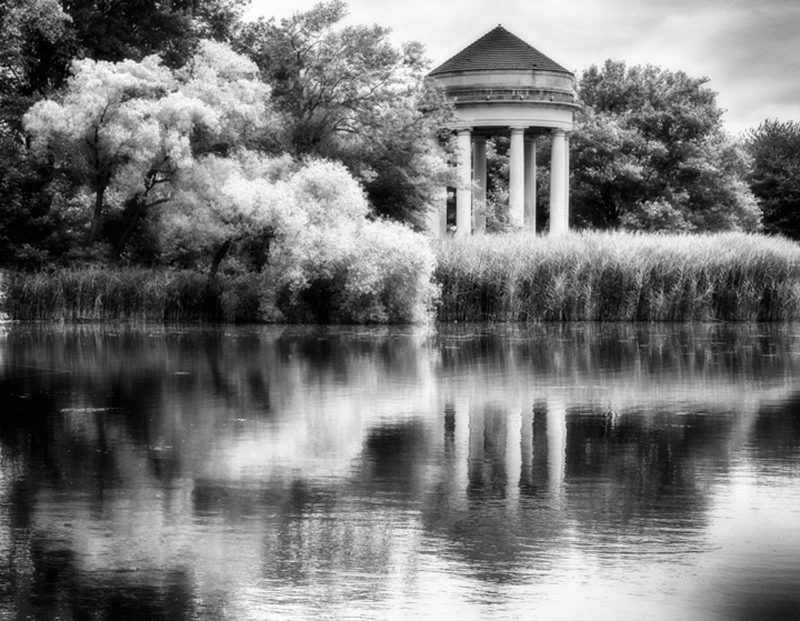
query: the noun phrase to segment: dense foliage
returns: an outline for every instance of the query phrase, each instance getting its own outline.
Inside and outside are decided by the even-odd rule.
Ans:
[[[234,47],[255,61],[272,89],[272,101],[281,115],[279,130],[272,137],[275,147],[295,155],[314,155],[342,161],[363,184],[376,214],[421,226],[432,197],[447,180],[448,171],[435,138],[444,125],[450,110],[440,93],[425,78],[429,64],[419,43],[409,43],[397,50],[389,40],[390,29],[379,26],[340,26],[347,7],[341,0],[332,0],[278,22],[262,19],[244,25]]]
[[[747,146],[753,160],[750,175],[751,188],[762,205],[764,226],[770,232],[783,234],[800,241],[800,121],[781,122],[777,120],[766,120],[747,135]]]
[[[743,149],[724,132],[721,119],[723,111],[716,105],[715,93],[705,86],[706,80],[652,66],[627,66],[622,62],[607,61],[601,69],[593,65],[580,77],[578,95],[583,105],[571,141],[571,204],[573,224],[585,228],[685,231],[757,230],[760,219],[759,208],[746,183],[747,160]]]

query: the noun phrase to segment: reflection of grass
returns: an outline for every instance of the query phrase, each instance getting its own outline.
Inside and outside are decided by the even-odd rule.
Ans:
[[[652,321],[721,320],[787,320],[800,318],[800,247],[782,238],[730,233],[700,236],[680,235],[642,235],[622,233],[587,233],[556,237],[536,237],[522,233],[503,236],[483,236],[447,240],[439,246],[436,276],[444,290],[438,318],[443,321],[631,320]]]

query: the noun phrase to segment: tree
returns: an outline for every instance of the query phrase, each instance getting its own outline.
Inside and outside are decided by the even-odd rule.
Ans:
[[[160,54],[169,67],[181,66],[192,56],[200,39],[227,40],[238,23],[245,0],[116,0],[112,2],[97,0],[3,0],[0,4],[0,105],[2,111],[0,122],[16,119],[18,129],[22,114],[35,100],[47,96],[55,89],[60,88],[68,77],[71,61],[78,57],[117,62],[129,59],[138,61],[149,55]]]
[[[601,70],[594,65],[584,72],[579,83],[579,97],[584,107],[577,117],[576,130],[571,139],[571,201],[574,224],[581,227],[615,228],[620,226],[638,230],[753,230],[758,227],[760,214],[756,203],[745,182],[747,160],[743,149],[726,135],[722,126],[722,111],[716,104],[714,92],[704,86],[707,80],[651,66],[626,67],[625,63],[607,61]]]
[[[239,20],[244,0],[117,0],[110,2],[95,0],[0,0],[0,186],[4,200],[0,206],[0,256],[5,264],[48,260],[65,249],[70,226],[62,219],[65,204],[80,187],[69,183],[69,178],[31,157],[23,128],[23,115],[34,103],[52,95],[65,85],[73,59],[88,58],[108,61],[141,60],[148,55],[159,53],[170,68],[180,66],[193,54],[201,38],[228,39]]]
[[[263,19],[244,26],[236,47],[256,62],[271,87],[274,104],[283,116],[283,131],[276,137],[277,147],[298,156],[312,155],[343,161],[351,172],[363,183],[376,213],[418,223],[435,190],[443,185],[447,169],[443,155],[433,138],[449,112],[443,96],[424,80],[428,63],[419,44],[412,43],[396,49],[388,39],[389,30],[379,26],[338,26],[345,15],[345,3],[333,0],[279,22]]]
[[[763,211],[765,228],[770,232],[783,234],[800,241],[800,122],[794,121],[782,122],[776,119],[767,119],[746,135],[747,148],[752,158],[752,167],[749,177],[750,187],[760,202]]]
[[[129,60],[115,63],[87,59],[73,62],[73,71],[60,98],[40,101],[24,117],[25,128],[30,134],[32,151],[82,181],[91,196],[86,242],[89,246],[97,240],[109,208],[119,211],[125,208],[132,219],[115,241],[119,250],[138,220],[148,210],[169,200],[171,182],[178,171],[190,165],[198,153],[213,151],[224,153],[237,145],[244,143],[266,123],[267,87],[257,79],[257,67],[222,44],[204,41],[188,64],[177,70],[168,69],[157,56],[149,56],[139,62]]]
[[[0,3],[0,132],[5,140],[15,140],[21,137],[21,117],[36,96],[50,90],[55,74],[66,66],[72,46],[69,35],[71,19],[64,11],[57,0],[6,0]]]

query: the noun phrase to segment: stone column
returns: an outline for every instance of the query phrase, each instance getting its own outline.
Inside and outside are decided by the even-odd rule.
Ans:
[[[569,217],[570,209],[569,205],[570,199],[570,139],[569,134],[566,134],[565,139],[565,198],[564,223],[565,231],[569,231]]]
[[[552,133],[550,195],[550,234],[557,235],[566,233],[566,174],[566,167],[567,163],[566,154],[566,135],[564,130],[554,129]]]
[[[471,187],[472,178],[471,169],[471,130],[463,129],[457,132],[457,171],[458,185],[456,199],[456,237],[463,237],[471,235],[472,194]]]
[[[472,208],[472,223],[473,233],[477,234],[485,232],[486,224],[486,201],[487,179],[486,156],[486,137],[478,136],[473,139],[473,173],[472,177],[473,183]]]
[[[509,195],[509,218],[511,226],[519,228],[524,225],[524,213],[525,189],[524,132],[524,128],[511,128],[510,152]]]
[[[525,140],[525,176],[524,225],[527,230],[535,233],[536,226],[536,140],[532,137]]]

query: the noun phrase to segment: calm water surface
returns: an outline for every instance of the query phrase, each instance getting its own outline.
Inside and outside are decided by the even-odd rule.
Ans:
[[[606,325],[427,329],[176,328],[6,325],[0,333],[0,619],[421,619],[800,620],[800,326],[655,326]]]

